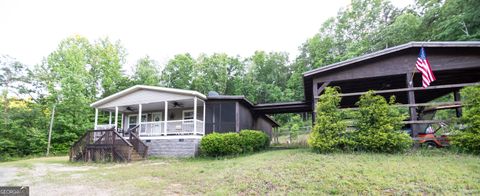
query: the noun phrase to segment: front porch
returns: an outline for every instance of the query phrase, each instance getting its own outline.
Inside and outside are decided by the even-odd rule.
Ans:
[[[95,108],[95,118],[94,129],[97,130],[115,129],[122,137],[129,137],[130,133],[129,130],[137,126],[136,130],[139,137],[144,140],[153,138],[173,136],[203,136],[205,133],[205,124],[204,120],[205,112],[205,101],[196,97],[190,99],[170,100],[161,101],[150,103],[130,105],[114,106],[102,108]],[[108,115],[108,123],[99,123],[99,112]]]
[[[101,139],[101,130],[111,130],[120,137],[128,141],[136,141],[130,145],[149,150],[143,154],[158,156],[190,157],[198,154],[200,140],[205,134],[205,126],[206,96],[196,91],[151,86],[137,85],[102,99],[90,105],[95,109],[94,130],[100,130],[92,135],[95,141]]]

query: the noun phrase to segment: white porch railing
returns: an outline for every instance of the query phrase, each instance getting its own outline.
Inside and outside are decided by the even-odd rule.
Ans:
[[[141,125],[141,127],[139,135],[143,137],[146,136],[160,136],[163,134],[164,130],[164,122],[142,122]]]
[[[161,122],[142,122],[139,136],[143,137],[158,136],[181,135],[194,135],[194,120],[174,120],[166,122],[167,128],[165,132],[164,128],[165,126],[163,121]],[[196,135],[204,135],[204,131],[203,126],[204,126],[204,122],[200,120],[196,121],[197,128]]]
[[[108,124],[102,124],[98,125],[93,129],[98,130],[108,130],[114,127],[114,125]],[[99,132],[93,132],[94,136],[93,136],[95,140],[99,140],[97,139],[101,138],[99,137],[105,133]]]
[[[112,124],[98,124],[100,125],[96,125],[95,130],[107,130],[113,128],[114,125]]]

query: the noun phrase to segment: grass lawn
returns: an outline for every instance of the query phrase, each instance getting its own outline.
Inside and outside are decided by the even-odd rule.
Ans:
[[[480,156],[460,155],[435,150],[430,152],[420,152],[398,155],[372,154],[316,154],[304,149],[293,149],[291,150],[274,150],[234,158],[216,159],[199,158],[191,159],[156,159],[126,164],[100,163],[95,164],[69,163],[66,157],[39,158],[10,162],[0,163],[0,176],[2,171],[10,171],[10,180],[5,184],[14,185],[29,185],[32,195],[55,194],[65,195],[106,194],[118,195],[201,194],[220,195],[241,194],[288,194],[292,195],[335,194],[355,194],[362,193],[385,194],[419,194],[430,193],[453,194],[480,194]],[[11,176],[14,169],[15,177]]]

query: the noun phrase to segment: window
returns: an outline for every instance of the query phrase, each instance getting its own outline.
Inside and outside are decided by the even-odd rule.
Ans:
[[[184,110],[183,113],[183,120],[193,120],[194,118],[194,111],[192,110]]]
[[[136,114],[130,114],[132,115],[128,115],[128,122],[127,120],[128,124],[127,127],[130,128],[131,128],[137,125],[138,117],[138,115]],[[142,114],[142,122],[146,122],[147,120],[147,116],[146,114]]]

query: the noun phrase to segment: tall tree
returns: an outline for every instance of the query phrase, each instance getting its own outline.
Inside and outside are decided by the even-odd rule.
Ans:
[[[151,85],[158,86],[160,83],[161,77],[161,73],[160,68],[157,62],[149,57],[150,56],[145,56],[137,61],[137,63],[134,68],[133,81],[136,84]]]
[[[169,60],[162,73],[162,77],[161,78],[164,86],[172,88],[188,89],[192,89],[192,84],[195,74],[194,76],[196,64],[195,58],[194,60],[189,53],[185,54],[181,54],[175,55],[173,59]]]
[[[480,6],[480,2],[476,0],[416,0],[416,9],[419,14],[423,16],[422,24],[423,30],[422,32],[426,40],[476,40],[480,39],[480,13],[478,10]]]
[[[315,36],[307,40],[301,47],[301,52],[305,62],[309,63],[308,68],[315,68],[326,65],[385,48],[385,45],[377,45],[378,40],[383,39],[383,35],[379,30],[392,23],[396,16],[400,15],[400,11],[396,8],[387,0],[352,0],[350,6],[346,9],[339,12],[337,16],[326,21]]]
[[[3,115],[2,113],[5,127],[8,123],[9,115],[9,94],[18,94],[18,88],[21,84],[20,83],[26,81],[26,68],[23,64],[9,56],[3,54],[0,58],[0,87],[2,88],[1,95],[2,93],[3,109]]]
[[[126,78],[122,71],[122,68],[125,63],[126,52],[125,48],[121,45],[120,41],[113,42],[107,37],[95,41],[87,50],[86,52],[89,53],[87,57],[90,64],[88,64],[86,68],[89,73],[93,78],[94,84],[91,85],[93,91],[96,98],[101,97],[105,97],[121,90],[129,86],[125,86],[125,82]]]
[[[286,89],[290,71],[288,56],[286,53],[275,52],[267,53],[263,51],[256,51],[253,56],[248,59],[247,65],[249,68],[249,72],[247,75],[246,81],[249,85],[244,85],[246,96],[259,103],[264,103],[285,100],[284,91]]]

